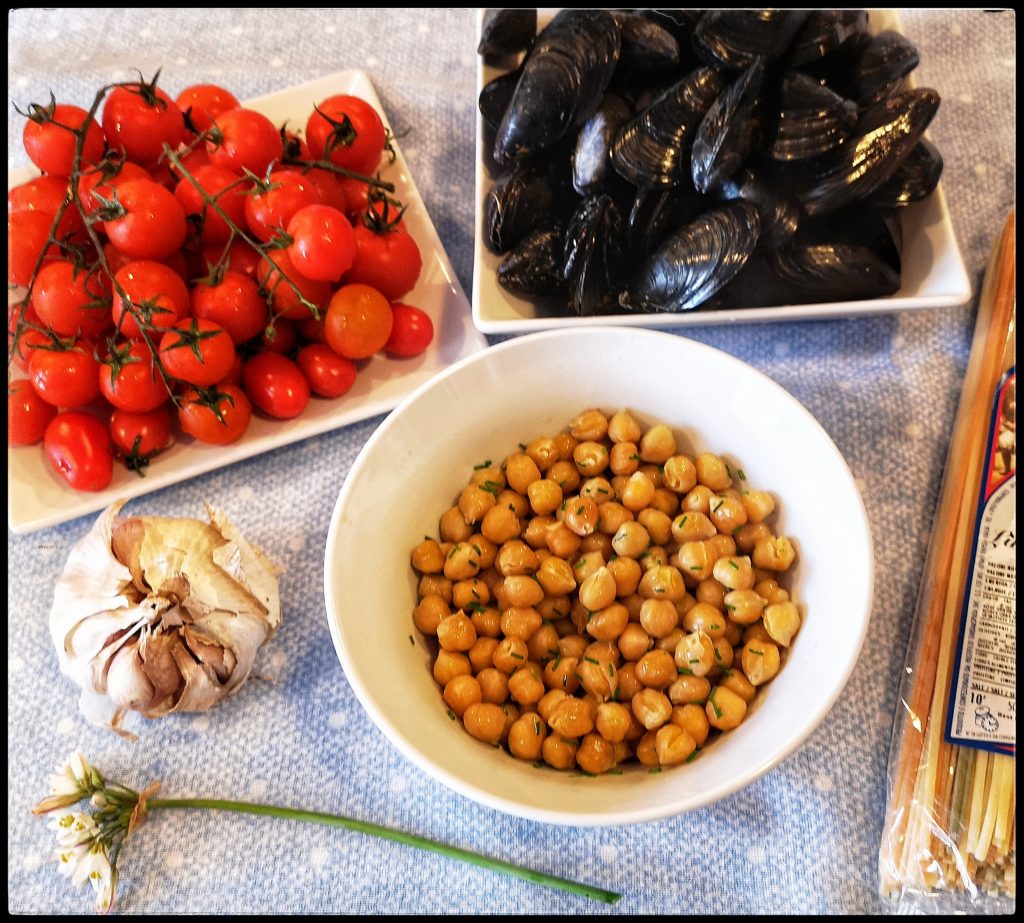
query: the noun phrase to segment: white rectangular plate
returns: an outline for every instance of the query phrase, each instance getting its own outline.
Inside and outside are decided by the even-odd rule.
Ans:
[[[477,110],[476,218],[472,315],[478,329],[487,334],[518,333],[569,326],[607,325],[668,327],[845,317],[932,308],[959,307],[971,298],[971,288],[946,205],[941,183],[928,199],[904,209],[904,242],[901,287],[895,294],[879,299],[727,310],[580,317],[558,314],[505,291],[497,282],[497,268],[504,257],[492,253],[484,242],[483,225],[486,197],[494,181],[487,169],[483,148],[484,124]],[[870,10],[868,27],[875,33],[888,29],[902,30],[897,12],[890,10]],[[503,72],[488,65],[478,54],[477,95],[488,82]],[[555,10],[538,10],[538,29],[551,19]],[[478,35],[484,12],[478,14]],[[915,85],[911,73],[906,86]]]
[[[396,185],[396,197],[409,206],[403,220],[420,248],[423,266],[415,289],[401,300],[425,310],[435,326],[435,339],[423,355],[409,359],[391,358],[382,353],[362,363],[352,391],[336,400],[313,397],[301,417],[282,422],[255,412],[249,429],[239,442],[225,447],[206,445],[184,437],[151,464],[143,478],[117,463],[111,487],[95,494],[75,491],[47,465],[40,445],[8,449],[8,516],[10,530],[20,534],[48,527],[103,509],[116,499],[136,497],[212,470],[388,411],[441,369],[488,346],[471,322],[470,307],[415,185],[397,142],[393,142],[397,160],[383,169],[383,177]],[[362,71],[348,70],[244,103],[263,113],[277,125],[287,120],[292,128],[303,128],[315,104],[334,94],[351,94],[365,99],[388,121],[370,78]],[[9,188],[30,179],[37,171],[26,168],[9,173]]]

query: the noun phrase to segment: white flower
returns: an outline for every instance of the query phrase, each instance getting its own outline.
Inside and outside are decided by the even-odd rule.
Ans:
[[[98,833],[98,828],[92,816],[83,812],[77,811],[75,812],[64,812],[51,818],[49,826],[57,832],[57,839],[60,847],[67,848],[91,842]]]
[[[35,813],[46,813],[75,803],[88,795],[94,788],[103,783],[102,776],[91,767],[83,755],[76,750],[63,765],[55,767],[55,772],[48,777],[51,794],[36,806]]]
[[[62,876],[74,878],[81,863],[86,857],[89,851],[87,845],[82,844],[68,847],[58,846],[53,853],[58,865],[58,870]]]

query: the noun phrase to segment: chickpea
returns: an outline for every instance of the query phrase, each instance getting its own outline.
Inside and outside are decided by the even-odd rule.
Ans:
[[[675,607],[680,619],[698,602],[692,594],[686,593],[681,599],[674,602]]]
[[[770,605],[764,610],[763,622],[766,632],[776,643],[787,648],[801,625],[801,618],[796,607],[792,602],[788,601]]]
[[[611,537],[605,533],[595,532],[582,539],[580,546],[580,551],[584,553],[599,552],[603,560],[607,560],[614,552],[611,543]]]
[[[553,596],[566,596],[577,586],[572,567],[566,561],[553,555],[544,560],[537,573],[537,579],[546,594]]]
[[[652,426],[640,439],[640,454],[643,461],[652,463],[657,465],[665,463],[672,455],[676,454],[676,439],[670,428],[662,423]]]
[[[557,521],[548,527],[546,542],[548,549],[552,554],[567,560],[578,551],[581,543],[581,537],[574,532],[563,522]]]
[[[546,729],[542,720],[537,714],[528,713],[522,715],[514,721],[508,731],[507,741],[509,749],[513,756],[523,760],[534,761],[540,758],[543,742],[546,736]]]
[[[521,533],[521,539],[536,550],[542,548],[548,552],[547,541],[548,528],[557,522],[554,516],[550,515],[530,517]]]
[[[737,530],[734,536],[738,550],[750,555],[760,540],[772,538],[773,534],[767,524],[761,522],[755,523],[749,522]]]
[[[543,673],[543,680],[547,688],[554,690],[560,690],[571,695],[579,686],[579,681],[577,673],[579,658],[575,656],[559,656],[546,664]]]
[[[674,655],[674,662],[679,672],[683,674],[687,671],[694,676],[703,677],[710,673],[716,663],[714,642],[705,634],[698,631],[685,636],[678,642]]]
[[[518,607],[530,607],[538,605],[544,599],[544,590],[542,586],[533,576],[521,575],[512,575],[504,578],[504,590],[509,606]]]
[[[603,439],[608,432],[609,422],[604,413],[598,409],[588,409],[581,413],[571,421],[568,428],[569,432],[575,439],[583,441],[595,441]]]
[[[709,544],[710,540],[684,542],[680,547],[676,559],[679,569],[693,579],[699,581],[712,577],[714,564],[717,559],[717,554],[713,545]]]
[[[697,747],[702,746],[708,737],[710,727],[704,708],[695,704],[687,704],[673,708],[670,722],[686,730],[694,740]]]
[[[672,601],[664,598],[648,598],[642,603],[640,611],[640,624],[644,633],[659,639],[664,637],[671,633],[678,626],[678,614]]]
[[[564,637],[577,634],[576,628],[564,610],[569,610],[571,605],[568,597],[546,597],[538,609],[543,618],[550,621],[556,630],[560,644]]]
[[[481,567],[479,549],[468,543],[456,543],[448,554],[444,566],[444,573],[447,578],[454,581],[462,580],[476,576]]]
[[[442,540],[448,542],[462,542],[467,540],[472,533],[472,528],[465,518],[459,507],[455,506],[445,512],[441,517],[439,523],[439,530]]]
[[[637,558],[649,547],[651,542],[649,533],[640,523],[633,521],[622,523],[612,540],[612,545],[616,554],[623,557]]]
[[[660,766],[675,765],[685,762],[696,749],[696,742],[687,730],[670,722],[658,729],[655,740],[655,748]]]
[[[705,514],[698,511],[681,512],[671,523],[671,535],[673,539],[682,545],[688,542],[699,541],[710,538],[716,534],[717,530],[714,524]]]
[[[493,666],[493,654],[499,643],[495,637],[478,637],[476,642],[468,652],[468,657],[475,673],[479,673],[483,670]]]
[[[571,769],[575,764],[575,758],[578,745],[573,741],[565,739],[557,734],[550,734],[543,739],[542,748],[542,757],[546,763],[556,769],[565,770]]]
[[[596,529],[598,513],[597,504],[590,498],[578,496],[567,498],[564,505],[563,522],[572,532],[581,537],[592,534]],[[556,550],[552,548],[552,552],[558,554]]]
[[[639,449],[633,441],[614,443],[610,452],[610,469],[614,475],[628,476],[637,471],[640,463]]]
[[[444,700],[455,714],[461,719],[469,706],[482,701],[482,693],[480,685],[476,678],[467,674],[462,674],[455,677],[445,685],[443,693]]]
[[[437,574],[443,570],[444,562],[444,556],[438,543],[432,539],[426,538],[414,547],[411,556],[411,563],[414,569],[423,574]]]
[[[647,599],[663,599],[672,602],[682,598],[686,591],[683,581],[682,575],[676,567],[669,565],[660,565],[650,566],[641,579],[638,589],[638,594]]]
[[[641,690],[634,695],[630,703],[631,710],[640,722],[648,731],[657,729],[666,723],[671,715],[672,706],[667,696],[656,689],[648,687]]]
[[[559,459],[559,449],[554,439],[550,437],[537,437],[528,444],[524,453],[531,458],[542,473],[548,471]]]
[[[700,512],[707,516],[710,512],[711,502],[714,492],[704,484],[699,484],[684,496],[681,505],[683,511],[692,512]]]
[[[707,635],[713,640],[723,637],[725,629],[725,618],[721,611],[705,603],[697,603],[682,617],[682,627],[688,632],[700,631]]]
[[[582,688],[599,702],[603,702],[616,697],[618,683],[616,666],[609,661],[588,657],[584,658],[577,668],[577,674]]]
[[[441,649],[438,654],[433,667],[433,675],[438,684],[444,687],[458,675],[471,674],[472,668],[468,657],[463,653]]]
[[[719,681],[719,685],[727,688],[734,692],[738,695],[748,704],[756,697],[756,689],[742,672],[738,670],[727,670]]]
[[[595,640],[588,644],[584,652],[584,660],[588,657],[592,659],[609,662],[613,664],[617,667],[621,660],[621,653],[615,641]]]
[[[438,627],[442,620],[451,614],[450,608],[442,597],[435,595],[429,595],[424,597],[413,610],[413,621],[419,631],[425,635],[436,635]]]
[[[541,677],[540,667],[534,663],[529,664],[515,671],[509,678],[508,682],[509,692],[512,698],[521,705],[535,705],[545,693],[545,687]]]
[[[641,438],[641,427],[634,417],[625,409],[620,409],[614,413],[608,422],[607,429],[607,434],[612,443],[635,443]]]
[[[506,637],[500,641],[492,656],[493,665],[503,673],[510,674],[526,664],[528,654],[528,649],[524,640],[516,637]]]
[[[744,490],[741,494],[741,501],[747,513],[747,518],[750,523],[761,523],[773,513],[775,508],[775,502],[771,494],[761,490]]]
[[[696,475],[699,483],[716,492],[725,490],[732,487],[732,478],[727,465],[721,457],[712,453],[701,453],[695,460]]]
[[[732,590],[724,596],[724,606],[729,620],[738,625],[749,625],[761,618],[765,605],[765,601],[754,589],[744,589],[740,590]]]
[[[642,472],[638,471],[630,475],[622,493],[622,505],[633,512],[637,512],[647,507],[653,498],[656,487],[651,479]]]
[[[473,607],[471,619],[479,637],[497,638],[500,633],[500,613],[498,609],[486,606],[479,608]]]
[[[616,501],[611,500],[599,504],[597,528],[599,532],[610,537],[614,536],[623,523],[631,521],[635,518],[632,512]]]
[[[484,537],[495,544],[500,545],[519,536],[522,530],[522,524],[516,513],[503,504],[494,506],[484,514],[481,524],[481,532]]]
[[[527,641],[529,659],[532,661],[545,662],[558,656],[558,633],[554,625],[549,622],[545,622],[531,635]]]
[[[473,468],[473,473],[470,477],[469,482],[479,487],[486,485],[495,492],[505,490],[505,472],[496,465],[491,465],[491,460],[487,459],[484,463]]]
[[[480,685],[482,693],[482,702],[500,705],[507,701],[509,693],[508,675],[494,667],[487,667],[479,672],[476,678]]]
[[[501,615],[501,629],[506,638],[516,638],[526,642],[542,626],[542,620],[540,615],[533,606],[523,607],[514,606],[507,609]]]
[[[746,712],[747,704],[739,695],[729,688],[718,685],[710,693],[705,709],[709,724],[719,730],[725,731],[734,729],[741,723]]]
[[[704,677],[683,674],[679,676],[669,687],[667,692],[671,703],[676,705],[697,704],[703,705],[706,701],[711,690],[711,682]]]
[[[743,632],[743,626],[732,621],[727,618],[726,628],[722,638],[727,641],[734,648],[741,643]]]
[[[629,623],[629,612],[621,603],[612,603],[612,604],[593,613],[586,623],[585,628],[587,634],[599,641],[613,641],[619,637]]]
[[[590,575],[579,585],[578,596],[579,600],[588,610],[595,611],[609,607],[616,599],[616,584],[613,576],[606,566],[602,566]]]
[[[506,459],[504,466],[508,486],[517,493],[524,496],[527,494],[529,485],[542,477],[539,467],[531,457],[523,452],[510,454]]]
[[[710,518],[720,532],[730,535],[747,523],[747,514],[739,499],[726,496],[721,496],[711,501],[711,507]]]
[[[481,520],[486,512],[494,506],[496,502],[495,494],[476,485],[471,483],[464,488],[459,498],[458,506],[467,523],[474,524]]]
[[[615,767],[615,754],[614,745],[598,734],[590,733],[583,738],[576,753],[576,761],[579,769],[592,775],[600,775]]]
[[[547,472],[547,477],[555,483],[563,490],[563,494],[569,494],[578,489],[582,481],[581,475],[573,463],[568,460],[556,462]],[[573,457],[570,452],[569,458]]]
[[[688,455],[674,455],[665,461],[663,475],[665,486],[670,490],[679,494],[686,494],[697,484],[696,468],[694,462]]]
[[[660,764],[656,748],[656,731],[647,731],[641,738],[636,746],[635,754],[639,762],[643,765],[650,767],[658,767]]]
[[[724,636],[713,640],[714,656],[715,665],[711,675],[717,675],[723,670],[732,666],[734,658],[734,650],[732,645]]]
[[[490,600],[490,591],[487,585],[481,580],[473,578],[468,580],[460,581],[454,584],[452,590],[452,605],[458,609],[468,609],[472,606],[485,606]]]
[[[563,490],[558,484],[551,480],[543,478],[531,483],[528,488],[528,495],[531,508],[535,514],[544,515],[554,513],[563,502]]]
[[[658,545],[664,545],[671,541],[671,531],[672,519],[661,511],[648,507],[639,511],[635,519],[647,530],[652,541]]]
[[[714,552],[715,560],[722,557],[735,556],[737,549],[734,538],[730,535],[719,533],[706,540],[707,543]]]
[[[631,622],[639,624],[641,611],[644,600],[637,592],[625,597],[620,601],[626,606]],[[628,561],[633,559],[624,559]]]
[[[636,676],[635,663],[628,663],[620,667],[617,672],[618,680],[618,688],[617,701],[624,702],[628,702],[643,688]]]
[[[767,643],[774,643],[764,626],[763,621],[760,620],[744,628],[742,639],[744,643],[752,640]]]
[[[781,572],[789,569],[795,558],[795,549],[787,537],[779,536],[773,540],[763,539],[755,546],[753,554],[753,562],[755,566],[764,570]]]
[[[537,712],[546,723],[549,719],[551,714],[560,702],[567,697],[566,692],[559,688],[547,690],[537,704]]]
[[[773,643],[750,640],[745,643],[742,649],[740,659],[742,669],[748,679],[755,687],[770,681],[778,673],[780,666],[780,655],[778,646]]]
[[[666,488],[657,486],[654,495],[648,508],[656,512],[663,513],[670,521],[677,511],[679,507],[679,497]]]
[[[569,696],[557,705],[551,714],[548,723],[552,731],[565,738],[579,738],[591,732],[594,727],[594,721],[588,705],[583,700]]]
[[[559,641],[559,655],[562,657],[574,657],[578,659],[582,658],[587,648],[591,642],[590,639],[579,633],[562,636]]]
[[[453,581],[443,576],[437,575],[422,575],[417,587],[418,598],[422,599],[431,595],[436,595],[440,597],[448,604],[452,603],[453,591]]]
[[[589,478],[580,485],[579,495],[587,497],[593,500],[599,505],[604,503],[610,501],[613,496],[613,491],[610,482],[603,477],[598,476]]]
[[[625,597],[635,594],[639,585],[642,575],[642,570],[637,560],[627,557],[621,558],[614,554],[606,565],[615,582],[617,597]]]
[[[469,650],[477,640],[476,632],[471,620],[460,611],[441,619],[437,627],[437,635],[440,646],[446,651],[465,652]]]
[[[638,681],[645,687],[660,690],[669,686],[677,676],[677,672],[673,655],[667,651],[655,648],[642,656],[636,663],[636,673]]]
[[[790,597],[787,591],[780,586],[775,579],[769,578],[760,580],[755,586],[755,590],[766,602],[766,604],[776,604],[789,601]]]
[[[476,739],[492,744],[497,744],[501,739],[505,731],[506,714],[500,705],[484,702],[469,705],[463,717],[463,722],[466,730]]]
[[[725,556],[719,558],[715,563],[713,569],[714,578],[721,584],[731,590],[749,590],[753,588],[754,582],[753,568],[748,556]]]
[[[592,441],[581,441],[574,450],[573,459],[581,475],[585,477],[593,477],[600,474],[607,469],[610,461],[608,450],[603,443]]]
[[[495,566],[499,573],[506,577],[517,575],[530,575],[538,571],[539,563],[536,553],[525,543],[519,540],[512,540],[504,543],[498,552],[495,562]]]
[[[711,605],[720,610],[725,609],[725,603],[726,587],[713,577],[699,582],[695,595],[697,601]]]

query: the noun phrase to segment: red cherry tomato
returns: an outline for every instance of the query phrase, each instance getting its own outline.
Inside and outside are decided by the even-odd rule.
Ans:
[[[74,105],[56,104],[43,121],[36,121],[30,117],[23,130],[23,145],[30,159],[44,173],[67,177],[72,171],[76,141],[75,132],[90,118],[83,145],[80,167],[94,162],[103,156],[104,140],[100,126],[91,118],[86,110]]]
[[[137,179],[122,183],[118,188],[118,199],[126,214],[104,223],[104,228],[111,241],[124,253],[137,259],[163,260],[181,247],[185,240],[187,228],[185,213],[173,193],[152,180]]]
[[[136,83],[113,88],[103,105],[102,114],[103,133],[109,146],[115,150],[123,150],[129,160],[144,166],[152,165],[160,158],[165,144],[174,150],[185,137],[185,126],[181,111],[175,102],[160,88]]]
[[[176,104],[183,113],[187,113],[190,121],[197,131],[201,132],[207,130],[221,113],[240,106],[238,99],[226,88],[213,84],[198,84],[187,87],[177,97]]]
[[[366,359],[382,349],[390,336],[393,324],[392,309],[386,298],[376,289],[360,284],[351,284],[341,287],[331,298],[326,317],[324,329],[328,344],[338,355],[351,359]]]
[[[15,379],[8,384],[8,443],[14,446],[24,446],[36,444],[42,440],[49,422],[56,416],[57,410],[53,405],[41,399],[27,379]]]
[[[365,284],[377,289],[390,301],[396,301],[414,288],[422,267],[421,255],[417,244],[408,232],[400,228],[382,233],[378,233],[358,223],[354,229],[356,244],[356,254],[352,265],[346,277],[346,282]]]
[[[246,169],[260,177],[265,176],[271,163],[280,161],[283,153],[283,142],[278,130],[270,119],[255,110],[239,107],[224,112],[216,119],[220,140],[207,140],[207,149],[212,163],[230,170],[241,176]]]
[[[44,435],[44,452],[52,468],[76,490],[97,491],[105,489],[111,483],[113,472],[113,457],[110,446],[110,438],[107,427],[97,417],[82,412],[71,411],[59,413],[48,425]]]
[[[118,286],[124,290],[135,309],[154,328],[170,328],[181,318],[188,314],[190,305],[188,289],[180,276],[174,270],[162,263],[151,260],[136,260],[125,265],[114,274],[117,285],[114,289],[112,308],[113,321],[123,335],[135,339],[142,339],[142,333],[133,315],[123,302]]]
[[[297,355],[296,362],[308,382],[313,393],[328,398],[337,398],[348,392],[354,384],[358,369],[354,362],[337,354],[326,344],[313,343],[300,349]]]
[[[261,260],[260,253],[244,241],[236,240],[230,244],[225,270],[238,272],[252,279],[256,279]],[[211,267],[219,264],[224,255],[225,249],[222,244],[205,246],[201,252],[201,262],[197,272],[193,272],[193,278],[207,274]]]
[[[169,394],[163,379],[155,367],[149,347],[141,341],[131,341],[118,348],[99,365],[99,385],[101,393],[115,408],[135,413],[144,413],[156,409],[168,400]]]
[[[384,347],[385,352],[398,357],[414,357],[424,352],[434,338],[434,328],[430,317],[419,308],[401,303],[392,304],[393,323],[392,332]]]
[[[9,215],[8,224],[8,284],[27,287],[40,254],[45,250],[44,261],[61,258],[57,247],[48,243],[52,217],[33,210],[20,210]]]
[[[369,208],[368,195],[370,187],[366,182],[350,177],[337,177],[336,181],[345,199],[344,211],[355,226],[358,217]]]
[[[29,210],[38,211],[47,216],[52,224],[53,219],[68,195],[69,185],[66,178],[56,176],[44,175],[35,178],[10,190],[8,194],[8,209],[9,215],[16,211]],[[61,238],[80,233],[85,227],[80,213],[73,203],[65,208],[57,228],[56,237]]]
[[[32,304],[42,322],[60,336],[70,336],[80,333],[90,337],[99,336],[110,324],[110,286],[99,273],[81,270],[69,261],[60,260],[49,263],[40,270],[32,294]]]
[[[297,341],[297,335],[295,325],[287,320],[277,318],[266,328],[260,338],[259,343],[261,350],[283,354],[288,354],[295,348]],[[267,335],[267,331],[273,331],[272,337]]]
[[[290,419],[300,415],[308,404],[310,397],[310,386],[297,364],[280,354],[271,352],[263,352],[255,355],[243,364],[242,379],[243,387],[256,407],[275,418]]]
[[[310,177],[291,170],[275,170],[270,175],[270,188],[260,192],[256,192],[246,197],[245,208],[246,222],[254,237],[266,243],[278,233],[286,229],[290,220],[298,211],[307,206],[318,204],[322,201],[321,192]]]
[[[194,439],[214,445],[228,445],[242,438],[252,419],[252,405],[241,388],[226,381],[216,386],[216,394],[203,396],[192,387],[181,394],[181,402],[178,406],[178,423],[182,432]]]
[[[313,157],[319,160],[329,160],[337,165],[363,174],[372,175],[378,164],[385,145],[385,130],[380,116],[367,102],[355,96],[338,95],[322,101],[307,122],[306,139]]]
[[[230,370],[234,360],[234,344],[223,328],[213,322],[198,318],[192,318],[178,322],[161,337],[159,346],[160,358],[168,374],[180,380],[199,387],[209,387],[223,380]]]
[[[267,318],[267,305],[256,284],[250,277],[234,271],[229,270],[224,272],[222,279],[214,285],[199,281],[192,289],[191,299],[193,316],[211,321],[225,329],[234,344],[239,345],[259,335],[264,329]]]
[[[287,250],[292,263],[299,272],[309,279],[332,282],[338,281],[351,266],[355,253],[354,233],[348,218],[340,211],[327,205],[312,205],[302,209],[293,216],[287,227],[287,233],[293,239]]]
[[[184,210],[186,217],[200,223],[199,238],[202,244],[226,243],[232,234],[231,228],[215,208],[208,205],[199,189],[216,199],[217,207],[221,208],[235,226],[244,227],[247,201],[246,185],[238,184],[239,177],[231,171],[213,164],[207,164],[196,168],[192,175],[199,188],[188,178],[181,179],[174,191],[175,197]]]
[[[331,287],[328,282],[308,279],[299,272],[293,264],[286,248],[267,250],[258,280],[264,289],[270,292],[271,303],[276,313],[285,318],[293,320],[303,320],[313,316],[310,308],[300,300],[300,295],[321,310],[330,297]]]
[[[349,207],[350,201],[344,185],[346,178],[321,168],[312,168],[307,173],[303,174],[316,188],[320,194],[321,203],[336,208],[350,217]],[[367,184],[357,180],[351,180],[365,188]]]
[[[12,340],[17,327],[18,317],[17,309],[12,307],[9,311],[9,350],[14,365],[19,368],[26,369],[33,350],[40,345],[52,345],[51,337],[39,329],[28,327],[23,329],[16,346]],[[36,328],[42,327],[42,323],[30,305],[25,311],[25,322],[34,324]]]
[[[99,395],[99,361],[94,357],[91,345],[86,341],[81,341],[67,349],[34,349],[29,360],[29,377],[38,395],[51,404],[58,407],[79,407],[89,403]]]
[[[167,409],[162,407],[146,412],[131,412],[120,409],[113,410],[110,422],[110,435],[114,446],[125,459],[129,468],[138,469],[148,464],[152,457],[167,448],[172,443],[171,416]]]
[[[106,200],[112,200],[121,184],[134,180],[150,180],[151,176],[143,167],[129,161],[106,158],[95,167],[81,174],[79,180],[79,194],[83,207],[88,215],[93,215],[102,207],[97,195]]]

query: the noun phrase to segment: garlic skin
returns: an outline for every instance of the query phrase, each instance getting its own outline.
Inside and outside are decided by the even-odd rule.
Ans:
[[[82,688],[81,710],[91,722],[117,728],[125,712],[137,711],[149,719],[180,711],[206,711],[236,690],[247,680],[259,649],[277,630],[282,618],[277,571],[264,554],[245,540],[223,512],[207,505],[210,522],[154,516],[118,517],[123,500],[103,511],[88,534],[74,547],[56,584],[49,622],[61,669]]]

